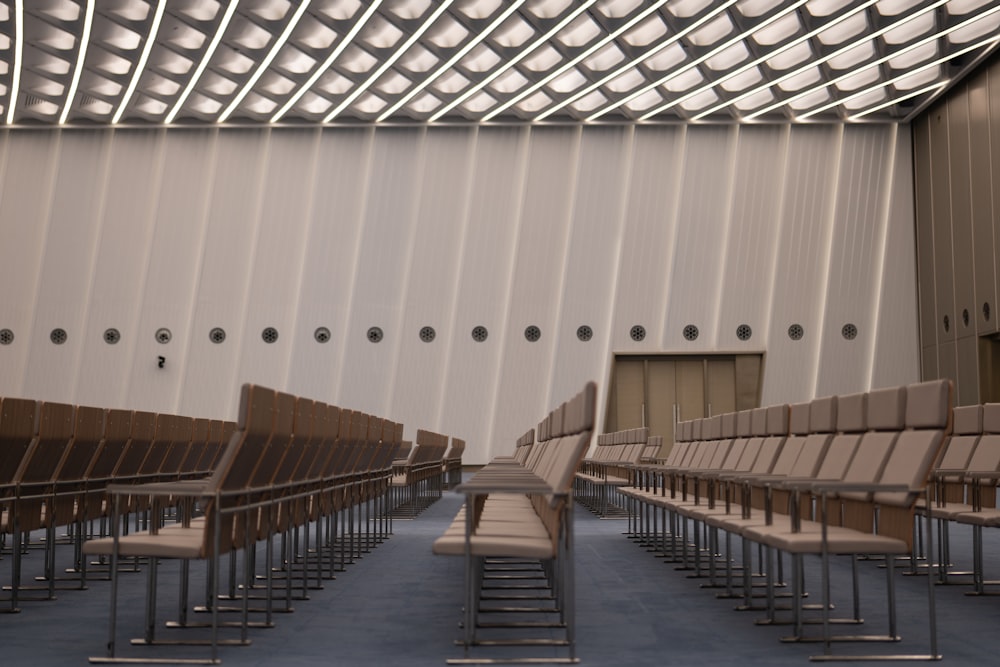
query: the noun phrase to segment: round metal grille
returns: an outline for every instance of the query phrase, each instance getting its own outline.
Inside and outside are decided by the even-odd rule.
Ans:
[[[586,342],[592,339],[593,335],[593,331],[591,327],[586,325],[583,325],[577,328],[576,334],[579,340]]]
[[[326,327],[321,327],[323,326],[317,328],[314,332],[314,338],[317,342],[322,343],[326,343],[330,340],[331,336],[330,330]]]
[[[524,334],[525,338],[530,342],[537,342],[541,336],[541,332],[540,328],[534,325],[530,325],[525,329]]]
[[[788,335],[790,339],[797,341],[802,339],[804,335],[804,328],[799,324],[791,324],[788,329]]]
[[[432,342],[436,338],[436,333],[433,327],[425,326],[420,329],[419,336],[422,341],[426,343]]]
[[[488,335],[488,331],[486,327],[481,325],[473,328],[471,334],[473,339],[477,342],[483,342],[487,339]]]
[[[374,327],[369,328],[366,335],[369,341],[373,343],[378,343],[382,340],[384,335],[382,329],[376,326],[372,326]]]
[[[842,328],[842,336],[848,340],[852,340],[856,338],[858,334],[857,326],[851,323],[847,323]]]
[[[698,327],[692,324],[686,325],[683,330],[683,335],[685,339],[689,341],[693,341],[697,339],[699,335],[699,331]]]
[[[155,336],[156,341],[162,344],[166,344],[171,340],[172,336],[170,330],[166,328],[161,328],[156,331]]]
[[[968,309],[963,309],[962,314],[962,320],[965,327],[969,327],[970,318],[970,314]]]
[[[638,342],[644,340],[646,333],[645,328],[641,325],[634,325],[630,330],[630,336],[634,341]]]
[[[950,330],[950,319],[948,315],[943,316],[943,327],[945,332],[949,332]]]
[[[742,341],[746,341],[750,339],[752,335],[752,328],[746,324],[742,324],[737,327],[736,334],[738,339]]]
[[[987,321],[989,321],[991,316],[991,308],[989,302],[984,302],[982,309],[984,318]]]
[[[209,338],[212,343],[216,344],[220,344],[224,342],[226,338],[226,334],[225,330],[219,327],[214,327],[209,333]]]
[[[111,345],[115,344],[119,342],[121,337],[119,330],[115,328],[110,328],[105,331],[103,335],[104,339],[107,344]]]
[[[264,342],[268,344],[272,344],[276,342],[278,338],[278,332],[274,327],[268,327],[263,330],[261,335]]]
[[[64,329],[60,328],[54,328],[50,334],[50,338],[51,342],[57,345],[60,345],[65,343],[67,339],[67,333]]]
[[[0,330],[0,344],[5,345],[9,345],[13,343],[14,337],[14,333],[9,329],[4,329]]]

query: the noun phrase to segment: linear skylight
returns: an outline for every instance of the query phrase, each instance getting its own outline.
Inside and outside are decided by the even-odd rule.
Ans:
[[[258,66],[255,72],[218,118],[216,122],[221,123],[225,122],[254,86],[286,43],[289,37],[310,5],[311,0],[302,0],[300,5],[270,49],[265,57]]]
[[[193,90],[213,56],[226,30],[239,3],[239,0],[231,0],[211,42],[198,66],[181,95],[165,119],[166,124],[171,124],[183,107],[185,102]]]
[[[76,94],[90,42],[90,36],[92,27],[94,10],[94,0],[88,0],[86,5],[83,28],[78,41],[79,45],[77,52],[77,58],[72,79],[58,123],[62,126],[66,122]]]
[[[446,73],[452,71],[453,66],[494,31],[516,11],[523,5],[526,0],[517,0],[477,35],[473,38],[446,62],[433,73],[415,86],[377,118],[375,122],[382,122],[404,106],[429,85]]]
[[[339,42],[330,54],[297,91],[278,111],[269,121],[276,124],[301,98],[316,82],[321,76],[325,74],[377,11],[380,7],[382,0],[374,0],[365,12]]]
[[[12,68],[12,81],[7,112],[6,124],[13,124],[15,109],[19,93],[21,69],[23,65],[24,26],[23,15],[23,0],[15,0],[15,38],[14,61]]]
[[[155,43],[162,20],[167,0],[159,0],[154,15],[149,32],[147,36],[139,59],[133,69],[133,73],[125,93],[112,119],[112,124],[118,124],[128,105],[133,95],[140,78],[143,74],[151,51]]]

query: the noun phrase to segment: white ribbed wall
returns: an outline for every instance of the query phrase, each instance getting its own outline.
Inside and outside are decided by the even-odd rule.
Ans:
[[[419,426],[467,438],[467,462],[481,462],[512,447],[513,439],[589,379],[598,380],[603,405],[613,352],[765,352],[762,400],[765,404],[916,381],[919,373],[909,129],[890,126],[669,127],[78,131],[14,131],[0,136],[0,285],[0,327],[14,331],[14,344],[0,346],[0,394],[233,418],[240,382],[260,383],[404,421],[408,438]],[[839,332],[846,321],[858,325],[858,339],[846,342]],[[57,326],[68,331],[66,345],[52,345],[48,333]],[[365,338],[369,326],[381,326],[386,338],[376,345]],[[794,321],[805,328],[804,340],[790,341],[786,331]],[[644,325],[648,336],[639,344],[628,336],[632,324]],[[681,333],[686,323],[699,326],[700,338],[688,343]],[[280,331],[277,343],[265,344],[260,332],[270,325]],[[735,328],[744,322],[754,329],[750,341],[738,341]],[[123,332],[117,346],[102,341],[108,326]],[[581,323],[595,329],[590,343],[575,338]],[[318,325],[333,333],[326,345],[312,339]],[[537,344],[523,338],[528,324],[542,329]],[[160,326],[174,333],[166,346],[153,339]],[[489,328],[485,343],[470,338],[476,324]],[[431,344],[417,337],[425,324],[438,332]],[[220,346],[207,336],[218,325],[228,333]]]

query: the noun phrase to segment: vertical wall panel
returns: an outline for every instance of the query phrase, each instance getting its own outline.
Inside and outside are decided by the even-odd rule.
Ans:
[[[730,232],[731,198],[736,160],[734,155],[738,130],[734,126],[721,128],[690,128],[687,133],[683,183],[679,193],[677,237],[672,272],[669,276],[671,290],[662,342],[663,347],[694,351],[711,350],[718,344],[719,334],[715,327],[716,315],[722,284],[725,238]],[[698,339],[691,344],[681,334],[687,324],[693,324],[701,330]]]
[[[782,193],[786,174],[788,128],[780,126],[754,128],[740,128],[737,147],[730,230],[721,249],[724,253],[723,278],[716,316],[717,346],[721,349],[740,351],[761,351],[768,336],[772,296],[781,229],[777,221],[781,220]],[[751,326],[752,335],[745,342],[737,337],[737,328],[744,324]]]
[[[387,413],[402,336],[416,336],[419,332],[402,330],[402,300],[415,231],[416,209],[419,202],[425,131],[388,129],[375,132],[372,153],[371,173],[359,246],[350,317],[350,332],[363,332],[372,326],[382,327],[386,337],[378,344],[352,345],[350,354],[344,358],[337,396],[342,405],[389,417]]]
[[[495,421],[494,439],[510,442],[530,424],[518,423],[515,415],[528,413],[535,406],[556,407],[549,403],[548,390],[554,370],[552,362],[558,336],[555,327],[564,296],[562,281],[573,197],[579,162],[581,129],[577,128],[534,128],[531,133],[517,250],[508,304],[505,339]],[[527,341],[523,332],[527,326],[538,326],[542,337],[536,342]],[[537,416],[545,416],[545,408]]]
[[[936,191],[932,184],[930,116],[926,114],[914,121],[913,134],[914,193],[917,253],[920,338],[923,347],[936,347],[938,343],[936,272],[935,253],[934,210],[933,199]],[[927,379],[937,378],[936,353],[933,370],[925,363],[922,367],[922,378]],[[925,355],[923,360],[927,361],[929,357]]]
[[[297,346],[293,350],[291,367],[296,370],[289,379],[290,390],[336,404],[340,376],[349,347],[371,345],[365,337],[366,325],[362,322],[351,324],[349,315],[358,262],[357,255],[370,178],[371,150],[374,132],[371,128],[321,133],[308,232],[298,315],[301,331],[310,332],[324,325],[332,332],[328,344],[319,347]]]
[[[263,176],[266,166],[268,135],[262,131],[255,131],[242,136],[223,131],[217,136],[213,162],[206,177],[211,185],[207,205],[208,226],[197,270],[199,279],[193,320],[188,333],[189,341],[183,391],[180,398],[180,409],[184,414],[215,416],[235,416],[237,408],[242,339],[250,333],[245,328],[248,292],[254,270],[254,254],[260,219]],[[213,343],[208,336],[215,327],[225,331],[225,340],[220,344]]]
[[[477,133],[470,185],[468,217],[461,254],[455,310],[457,321],[461,318],[485,325],[490,333],[487,344],[476,343],[470,336],[457,336],[452,340],[438,422],[456,434],[464,434],[467,440],[468,460],[488,461],[493,455],[510,453],[510,437],[517,437],[535,424],[530,420],[522,424],[506,423],[499,426],[500,436],[494,436],[497,395],[507,336],[517,340],[522,334],[514,327],[507,327],[506,306],[510,297],[511,277],[515,261],[530,132],[527,128],[480,128]]]
[[[942,107],[930,115],[930,159],[932,198],[932,220],[934,236],[935,290],[936,316],[934,323],[939,343],[956,339],[953,251],[952,230],[950,221],[951,203],[951,176],[949,172],[949,156],[948,107]],[[944,325],[946,317],[949,323],[947,330]]]
[[[824,298],[834,205],[841,157],[843,129],[835,127],[794,127],[787,142],[787,175],[784,192],[779,195],[783,200],[771,306],[771,324],[767,333],[765,368],[761,404],[798,401],[800,396],[812,396],[815,388],[816,370],[821,351]],[[802,327],[803,335],[796,341],[787,333],[793,324]]]
[[[107,170],[107,148],[110,135],[102,131],[65,133],[60,142],[60,152],[46,233],[45,248],[40,269],[34,329],[36,344],[32,346],[23,388],[27,396],[42,396],[52,401],[73,402],[76,382],[88,336],[84,327],[89,300],[97,241],[100,236],[104,183]],[[55,345],[38,336],[57,327],[64,329],[68,335],[65,344]],[[102,339],[98,336],[89,337],[91,346]]]
[[[997,288],[994,255],[996,241],[993,226],[993,174],[991,162],[990,104],[988,77],[978,77],[968,84],[969,118],[970,180],[972,239],[974,270],[974,299],[970,308],[975,319],[975,329],[979,334],[992,333],[1000,330],[993,312],[997,304],[996,295]],[[985,317],[984,304],[989,304],[989,320]]]
[[[979,374],[978,345],[980,340],[974,336],[967,336],[957,339],[957,364],[955,377],[956,383],[954,400],[956,405],[971,405],[980,403],[978,378]]]
[[[155,229],[148,253],[149,259],[144,280],[135,353],[127,382],[128,408],[178,412],[180,397],[186,390],[184,379],[185,362],[192,322],[207,219],[206,205],[211,183],[217,130],[174,130],[167,136],[159,197],[157,203]],[[169,328],[173,336],[168,344],[160,344],[154,334],[161,328]],[[166,358],[162,369],[158,367],[158,356]],[[237,391],[226,387],[223,391]]]
[[[871,372],[870,388],[887,387],[920,381],[920,356],[919,341],[914,333],[918,328],[917,296],[913,288],[917,281],[916,271],[913,178],[909,168],[912,145],[910,134],[901,128],[897,133],[893,166],[884,195],[886,228],[882,232],[883,259],[880,275],[873,276],[877,285],[880,280],[877,305],[873,312],[876,339],[870,349],[870,357],[866,364]]]
[[[954,96],[948,103],[949,131],[949,157],[947,168],[951,178],[951,204],[950,217],[954,258],[952,263],[953,269],[955,302],[954,317],[951,326],[958,338],[975,334],[975,322],[974,314],[975,308],[971,192],[969,114],[967,94]],[[960,90],[964,92],[967,88],[961,85]]]
[[[843,157],[840,167],[827,287],[825,295],[824,319],[821,346],[822,353],[817,378],[816,395],[842,394],[857,388],[859,377],[865,385],[870,377],[869,352],[878,327],[873,315],[874,305],[879,297],[880,273],[884,250],[881,243],[886,225],[885,189],[892,186],[887,170],[893,163],[895,130],[891,129],[862,127],[844,135]],[[845,339],[842,333],[844,324],[853,324],[859,333],[854,340]]]
[[[603,128],[582,135],[572,211],[569,243],[565,255],[562,291],[564,296],[554,335],[557,339],[553,363],[553,375],[547,402],[555,405],[579,390],[588,381],[599,381],[599,400],[603,401],[606,387],[603,378],[610,360],[604,355],[594,354],[594,348],[606,350],[610,337],[606,324],[612,311],[622,234],[622,221],[630,172],[633,132],[626,128]],[[595,336],[587,342],[577,338],[577,329],[582,325],[591,326]]]
[[[0,387],[5,395],[26,396],[24,383],[30,352],[39,346],[47,350],[49,345],[49,330],[35,330],[37,299],[43,257],[46,251],[47,230],[59,155],[59,134],[14,132],[4,134],[4,166],[0,214],[3,241],[0,245],[0,279],[6,291],[1,307],[0,328],[8,328],[15,334],[12,344],[0,347]]]
[[[297,311],[307,224],[309,220],[317,146],[317,130],[309,129],[284,132],[280,142],[268,142],[268,150],[260,157],[266,160],[265,173],[261,183],[260,224],[256,244],[248,297],[244,336],[242,340],[239,383],[252,382],[274,387],[288,387],[289,363],[292,347],[296,342]],[[278,336],[276,342],[268,343],[262,335],[266,327],[276,329]]]
[[[612,316],[605,322],[613,351],[638,351],[658,349],[664,336],[663,322],[671,286],[668,280],[674,262],[678,220],[678,202],[682,185],[686,130],[678,125],[660,128],[636,127],[632,144],[630,174],[626,198],[616,291],[614,295]],[[630,338],[629,329],[633,324],[641,324],[647,328],[647,339],[637,343]]]
[[[165,132],[125,132],[110,134],[110,168],[103,189],[103,217],[98,241],[91,294],[87,308],[86,352],[82,357],[75,394],[91,404],[102,406],[124,405],[127,401],[127,386],[122,380],[129,372],[140,335],[139,326],[143,283],[148,262],[163,165]],[[121,340],[115,345],[104,344],[103,331],[111,326],[121,331]],[[222,414],[211,410],[208,414]]]
[[[455,310],[461,254],[467,219],[472,159],[475,147],[475,132],[468,129],[429,130],[425,138],[424,165],[418,170],[420,198],[416,206],[415,232],[405,283],[402,287],[403,313],[398,367],[390,389],[389,413],[415,433],[417,425],[437,431],[449,431],[449,424],[440,420],[449,351],[457,341],[470,338],[473,327],[485,325]],[[425,326],[432,326],[436,333],[434,340],[427,344],[417,334]],[[488,339],[481,345],[496,345],[497,341]],[[421,391],[412,391],[411,387],[422,387]]]

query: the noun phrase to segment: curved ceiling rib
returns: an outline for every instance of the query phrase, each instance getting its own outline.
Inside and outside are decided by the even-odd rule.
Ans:
[[[1000,45],[1000,0],[404,0],[0,0],[0,105],[7,127],[217,125],[413,124],[908,121]]]

